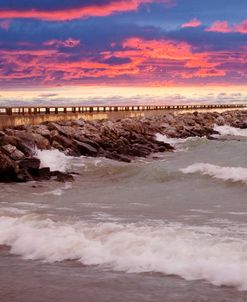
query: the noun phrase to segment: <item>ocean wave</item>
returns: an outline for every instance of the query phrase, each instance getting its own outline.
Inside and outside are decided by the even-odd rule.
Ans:
[[[189,139],[187,138],[184,139],[180,138],[172,138],[168,137],[165,135],[163,135],[159,133],[158,132],[155,136],[157,141],[159,141],[171,144],[173,146],[177,145],[178,144],[186,142]]]
[[[185,174],[201,173],[203,175],[207,175],[212,177],[218,179],[226,181],[239,182],[246,184],[247,184],[247,168],[239,167],[223,167],[206,163],[196,163],[191,165],[186,168],[179,170]]]
[[[247,129],[243,129],[232,127],[228,125],[221,126],[215,125],[214,126],[214,130],[218,132],[219,132],[220,135],[225,136],[229,136],[227,135],[234,136],[238,136],[247,137]],[[217,136],[216,134],[215,136]]]
[[[68,156],[62,152],[56,149],[46,150],[42,150],[36,149],[36,157],[40,159],[41,163],[41,167],[49,167],[51,171],[58,171],[63,172],[78,171],[82,170],[85,172],[100,172],[108,174],[120,173],[123,171],[128,171],[128,165],[122,163],[107,159],[103,158],[93,158],[82,156],[78,157]],[[54,195],[61,195],[57,190],[57,192],[53,191]]]
[[[171,274],[180,276],[187,280],[206,280],[217,286],[232,286],[242,290],[247,290],[247,241],[242,238],[243,227],[238,237],[236,231],[231,232],[224,228],[214,227],[201,227],[162,223],[154,224],[121,224],[116,222],[92,224],[81,222],[74,224],[55,222],[49,219],[41,220],[38,216],[26,215],[20,218],[6,217],[0,217],[0,245],[10,246],[10,252],[21,256],[26,259],[40,260],[52,263],[57,261],[76,260],[86,265],[101,265],[106,268],[129,273],[158,272],[169,275]]]
[[[158,132],[155,136],[156,140],[162,142],[167,143],[176,148],[177,151],[186,151],[191,144],[192,143],[193,145],[193,143],[201,141],[204,138],[198,137],[179,138],[174,138],[168,137],[159,133]]]
[[[7,213],[14,214],[20,214],[22,215],[27,213],[28,212],[27,210],[11,207],[1,207],[0,210],[0,215],[5,215],[6,213],[9,214]]]
[[[72,157],[67,156],[63,153],[60,151],[56,149],[48,150],[38,150],[37,148],[36,153],[37,158],[39,158],[41,162],[41,167],[49,167],[51,171],[57,171],[64,172],[69,171],[67,170],[71,168],[71,162]]]
[[[52,195],[59,196],[63,195],[63,193],[67,190],[72,188],[72,187],[71,183],[65,183],[65,185],[63,187],[54,189],[55,190],[48,191],[37,193],[33,193],[31,194],[39,196]]]

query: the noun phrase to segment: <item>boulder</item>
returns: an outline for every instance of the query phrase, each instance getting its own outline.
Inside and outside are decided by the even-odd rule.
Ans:
[[[25,154],[17,149],[15,146],[9,144],[7,145],[2,146],[2,149],[11,159],[16,160],[20,160],[24,158],[25,156]]]
[[[65,148],[55,140],[54,140],[51,145],[53,147],[51,148],[57,149],[61,151],[65,151]]]
[[[39,134],[48,139],[50,138],[50,132],[47,127],[47,126],[43,124],[39,124],[41,125],[38,125],[34,128],[35,132]]]
[[[56,130],[60,133],[59,134],[66,136],[64,137],[72,137],[76,134],[76,130],[73,127],[69,126],[61,126],[62,122],[60,122],[60,124],[53,122],[52,122],[47,125],[48,130]]]
[[[44,180],[49,180],[51,177],[51,172],[49,167],[44,167],[46,168],[42,168],[38,170],[38,179],[39,181]]]
[[[51,171],[51,176],[55,177],[55,180],[61,182],[70,182],[74,181],[74,177],[70,174],[69,173],[65,173],[58,171],[53,171],[52,173]]]
[[[131,155],[138,157],[145,157],[151,154],[153,150],[149,148],[145,145],[143,145],[136,143],[137,144],[133,144],[131,148]]]
[[[19,163],[19,167],[24,169],[27,170],[33,171],[34,170],[38,170],[40,166],[40,160],[37,158],[34,157],[30,158],[25,158],[25,159],[20,161]]]
[[[73,143],[72,144],[72,140],[63,135],[57,134],[53,136],[52,139],[53,143],[55,141],[65,148],[71,148]]]
[[[27,140],[23,139],[24,140],[18,140],[16,145],[18,149],[24,153],[26,157],[33,157],[35,155],[35,151],[36,147],[34,142],[32,141]]]
[[[225,124],[225,120],[224,117],[220,116],[218,118],[217,116],[216,123],[217,125],[222,126]]]
[[[7,182],[16,181],[16,175],[17,167],[14,161],[12,160],[5,154],[0,151],[0,181],[3,182]]]
[[[97,156],[98,151],[92,146],[86,143],[78,141],[79,140],[73,140],[73,142],[78,149],[80,151],[81,155],[91,156],[93,157]]]
[[[3,150],[9,155],[15,151],[16,149],[16,147],[10,144],[2,146],[2,150]]]
[[[170,152],[168,151],[173,151],[176,149],[168,143],[162,142],[163,141],[158,141],[156,142],[159,147],[158,149],[160,153],[161,152],[167,151]]]
[[[119,154],[115,151],[113,152],[109,152],[109,151],[104,154],[106,158],[110,159],[124,162],[129,163],[131,162],[131,158],[128,156],[123,155]]]
[[[19,182],[24,182],[33,181],[34,179],[31,174],[30,174],[28,170],[22,168],[22,169],[19,170],[16,174],[16,181]]]

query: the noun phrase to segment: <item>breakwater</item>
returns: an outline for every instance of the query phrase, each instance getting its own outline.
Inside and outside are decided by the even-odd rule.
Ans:
[[[50,171],[49,167],[43,166],[37,157],[39,150],[58,150],[68,156],[77,157],[83,156],[107,158],[113,160],[129,163],[137,157],[148,157],[155,153],[161,153],[174,150],[174,148],[170,143],[166,143],[157,139],[157,135],[164,135],[170,138],[175,138],[184,139],[190,137],[206,137],[212,140],[212,135],[219,133],[214,129],[215,125],[226,125],[246,130],[247,126],[246,118],[247,114],[246,110],[234,110],[221,113],[213,112],[196,112],[184,114],[176,114],[169,112],[163,115],[155,115],[151,117],[142,117],[119,119],[115,121],[107,120],[98,120],[92,121],[80,120],[53,122],[47,122],[37,125],[23,125],[19,127],[6,129],[0,132],[0,182],[3,181],[7,182],[12,181],[23,182],[31,180],[46,180],[55,177],[60,181],[72,180],[72,174],[62,174],[58,171]]]
[[[78,119],[90,120],[111,119],[119,119],[128,117],[149,116],[166,113],[168,111],[185,112],[199,110],[215,111],[241,109],[247,108],[247,104],[201,104],[199,105],[143,105],[121,106],[50,106],[30,107],[26,106],[6,107],[0,107],[0,130],[10,127],[13,127],[23,125],[35,125],[47,121],[75,120]]]

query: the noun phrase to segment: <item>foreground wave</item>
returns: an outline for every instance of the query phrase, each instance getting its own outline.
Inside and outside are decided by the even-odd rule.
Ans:
[[[223,167],[206,163],[198,163],[191,165],[186,168],[179,170],[186,174],[199,173],[210,176],[214,178],[226,181],[239,182],[246,184],[247,184],[247,168],[239,167]]]
[[[25,215],[17,218],[4,216],[0,218],[0,244],[11,247],[11,253],[20,255],[26,259],[40,260],[51,262],[70,260],[77,260],[86,265],[102,265],[107,268],[128,273],[155,272],[178,275],[187,280],[195,280],[204,279],[218,286],[224,285],[233,286],[241,290],[247,290],[247,241],[243,240],[237,230],[233,231],[216,227],[200,227],[161,223],[151,224],[128,224],[108,223],[92,224],[84,222],[70,223],[55,222],[49,219],[42,220],[38,215]]]

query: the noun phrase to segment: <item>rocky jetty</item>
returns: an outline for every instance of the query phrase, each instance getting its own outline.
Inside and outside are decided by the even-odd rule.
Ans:
[[[247,128],[247,111],[228,111],[223,113],[211,112],[197,112],[177,115],[173,113],[168,113],[162,116],[127,118],[115,121],[106,120],[92,121],[77,120],[73,121],[51,122],[46,122],[39,125],[31,126],[21,126],[10,129],[6,129],[0,132],[0,182],[24,182],[34,180],[44,180],[55,179],[59,181],[68,181],[73,180],[73,175],[62,173],[58,171],[51,172],[49,167],[40,167],[40,161],[35,155],[35,149],[46,150],[57,149],[63,152],[67,155],[74,156],[104,157],[115,160],[126,162],[130,162],[137,157],[146,157],[153,153],[160,152],[169,152],[175,150],[172,146],[166,143],[157,141],[154,135],[158,133],[175,138],[184,138],[194,136],[205,136],[209,138],[217,132],[213,129],[215,124],[220,125],[228,125],[239,128]]]

